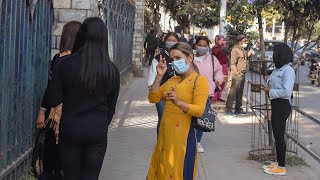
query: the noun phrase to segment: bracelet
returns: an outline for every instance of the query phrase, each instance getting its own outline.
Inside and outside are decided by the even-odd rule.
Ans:
[[[42,107],[40,107],[40,110],[45,111],[47,111],[47,109]]]

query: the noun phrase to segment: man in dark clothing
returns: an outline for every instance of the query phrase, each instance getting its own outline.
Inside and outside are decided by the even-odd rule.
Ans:
[[[182,27],[180,26],[175,26],[174,28],[174,32],[178,35],[179,38],[179,42],[189,42],[187,40],[183,35],[182,31]]]
[[[242,103],[242,99],[245,82],[245,76],[247,69],[247,54],[244,49],[246,49],[248,45],[248,39],[243,35],[238,35],[236,38],[237,44],[235,44],[231,52],[230,69],[231,83],[230,92],[229,92],[226,104],[226,108],[225,113],[228,115],[232,115],[245,114],[245,112],[241,109]],[[233,102],[236,101],[235,107],[235,111],[233,114],[232,110]]]
[[[146,57],[145,61],[148,62],[149,66],[151,65],[152,59],[153,59],[155,54],[155,50],[157,49],[159,44],[159,40],[156,36],[156,31],[154,30],[150,30],[150,32],[145,39],[144,43],[144,47],[146,51]]]

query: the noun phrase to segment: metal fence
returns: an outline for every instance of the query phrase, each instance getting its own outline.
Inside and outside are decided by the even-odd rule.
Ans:
[[[131,67],[132,61],[132,55],[133,39],[134,27],[135,7],[126,0],[104,0],[103,9],[103,18],[106,23],[108,28],[109,46],[109,52],[111,60],[115,63],[122,73],[126,70]]]
[[[34,124],[47,80],[48,70],[48,61],[51,57],[50,51],[51,43],[51,36],[53,20],[53,9],[51,0],[0,0],[0,96],[0,179],[15,179],[29,167],[27,166],[34,140],[35,125]]]
[[[276,152],[275,149],[275,141],[273,137],[272,127],[271,122],[271,117],[272,111],[270,101],[267,96],[263,91],[261,87],[265,82],[264,78],[268,73],[267,67],[273,67],[273,61],[250,61],[250,67],[254,72],[251,73],[251,80],[248,82],[246,104],[247,102],[247,110],[250,106],[252,113],[251,140],[251,150],[249,153],[251,156],[251,158],[262,161],[267,161],[274,160]],[[293,139],[298,139],[299,115],[293,111],[292,112],[286,123],[286,134],[287,156],[295,157],[298,153],[298,146]],[[291,100],[291,105],[294,107],[299,107],[299,90],[298,83],[299,85],[298,78],[296,80],[296,84],[294,87],[293,97]]]

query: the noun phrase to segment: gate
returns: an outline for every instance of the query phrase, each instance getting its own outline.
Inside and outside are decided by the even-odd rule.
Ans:
[[[103,6],[104,10],[104,14],[103,18],[106,23],[108,28],[109,46],[109,54],[112,61],[116,64],[119,69],[121,73],[125,71],[131,67],[132,61],[133,36],[134,30],[134,25],[135,7],[126,0],[104,0],[104,4]]]
[[[51,0],[0,0],[0,96],[0,179],[12,180],[16,179],[29,168],[30,154],[34,142],[35,122],[36,117],[46,85],[48,74],[48,63],[51,56],[50,50],[51,46],[51,38],[53,19],[53,9]]]

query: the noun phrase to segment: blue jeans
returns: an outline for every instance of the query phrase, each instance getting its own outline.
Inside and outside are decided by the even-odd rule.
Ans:
[[[158,115],[157,132],[157,136],[158,136],[160,127],[161,120],[165,105],[165,101],[163,100],[158,103],[156,103],[156,107]]]
[[[203,134],[203,131],[197,130],[196,129],[196,134],[197,142],[200,142],[202,138]],[[209,96],[207,101],[207,105],[205,111],[208,111],[208,107],[209,109],[211,107],[212,99],[214,97],[210,96]],[[208,105],[209,103],[209,107]]]

